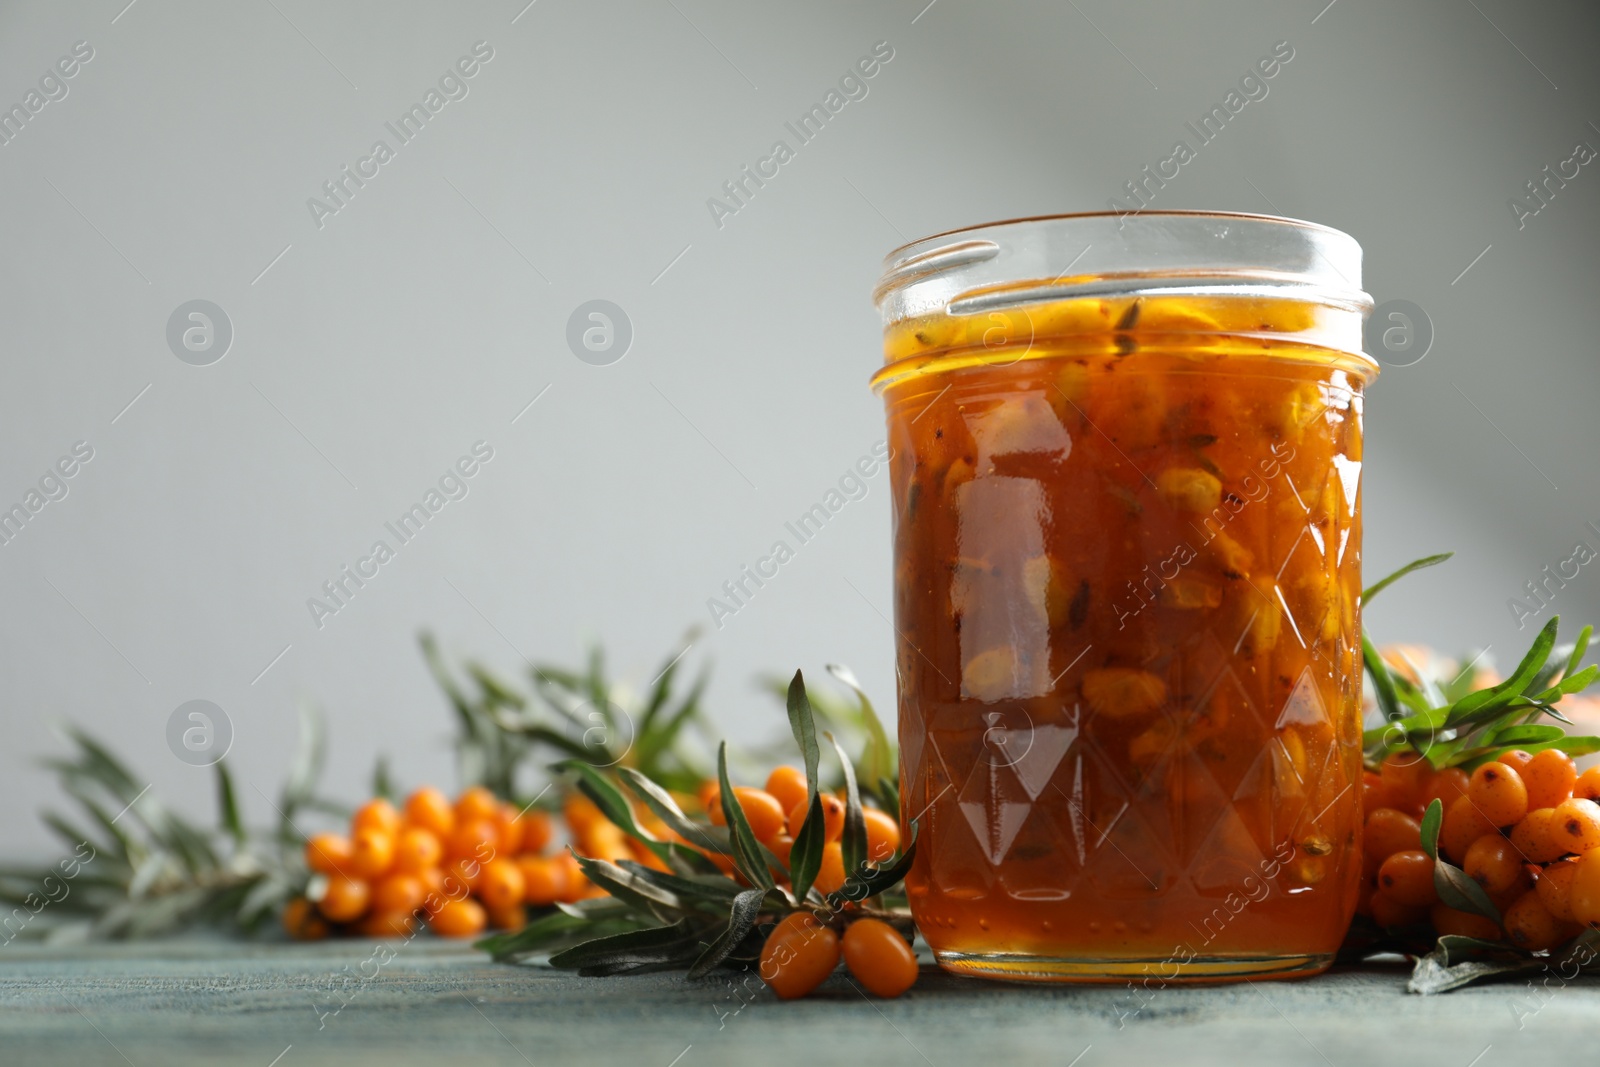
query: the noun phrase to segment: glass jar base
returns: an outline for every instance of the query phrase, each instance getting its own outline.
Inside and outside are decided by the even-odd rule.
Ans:
[[[1140,979],[1153,979],[1160,984],[1200,984],[1259,979],[1288,979],[1313,976],[1330,968],[1334,954],[1200,956],[1182,963],[1172,958],[1079,958],[1010,953],[980,954],[937,950],[934,957],[943,969],[957,975],[1007,981],[1036,982],[1122,983]],[[1175,966],[1178,974],[1169,974]]]

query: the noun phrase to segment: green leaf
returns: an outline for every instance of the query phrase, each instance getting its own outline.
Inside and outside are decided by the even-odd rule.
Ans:
[[[243,844],[247,835],[241,819],[231,778],[224,759],[215,763],[218,795],[218,805],[222,827],[236,843]]]
[[[688,971],[687,978],[692,979],[700,978],[722,963],[749,935],[754,928],[762,907],[765,893],[758,889],[749,889],[738,894],[731,904],[728,922],[718,936],[698,957]]]
[[[840,664],[829,664],[826,669],[837,679],[854,691],[859,701],[860,713],[867,732],[867,744],[860,763],[859,776],[864,788],[876,789],[878,782],[895,777],[896,772],[894,747],[870,700],[849,668]]]
[[[796,897],[803,901],[811,889],[820,870],[823,850],[826,842],[826,827],[820,794],[813,791],[810,798],[808,810],[791,848],[790,863],[791,886]]]
[[[1481,885],[1458,868],[1441,859],[1435,857],[1434,884],[1441,901],[1449,907],[1490,918],[1498,924],[1501,920],[1501,916]]]
[[[1564,736],[1564,732],[1560,727],[1538,724],[1526,724],[1512,726],[1493,732],[1487,743],[1491,746],[1515,746],[1523,744],[1545,742],[1559,739]]]
[[[662,910],[679,913],[689,910],[689,906],[674,892],[652,883],[606,860],[581,856],[574,851],[573,855],[590,880],[608,891],[613,896],[629,903],[641,911],[663,919]]]
[[[837,754],[842,766],[846,790],[846,815],[841,842],[843,868],[849,878],[866,866],[867,854],[866,832],[859,792],[851,763],[843,748],[830,732],[825,735]]]
[[[1470,720],[1471,716],[1500,706],[1523,693],[1549,657],[1557,636],[1559,616],[1553,616],[1540,631],[1529,650],[1510,677],[1498,685],[1468,695],[1454,705],[1446,724],[1451,725]]]
[[[620,770],[629,789],[675,832],[696,846],[723,855],[732,855],[732,847],[728,840],[714,832],[715,828],[707,827],[688,818],[668,792],[634,768],[625,767]]]
[[[1424,852],[1437,863],[1438,859],[1437,840],[1443,818],[1443,805],[1441,799],[1435,798],[1429,805],[1423,816],[1421,823],[1421,844]]]
[[[1451,558],[1454,552],[1445,552],[1415,560],[1363,590],[1361,596],[1363,606],[1384,589],[1399,579],[1415,571],[1440,564]]]
[[[786,705],[792,731],[802,753],[810,793],[814,795],[818,792],[818,779],[819,753],[814,716],[806,691],[801,670],[797,670],[788,687]]]
[[[591,939],[552,955],[549,961],[551,966],[560,969],[583,968],[616,961],[658,959],[685,944],[697,944],[698,927],[684,919],[669,925],[644,928]]]
[[[859,872],[850,875],[841,890],[828,896],[830,906],[839,907],[846,901],[857,901],[886,892],[902,881],[914,862],[916,846],[917,826],[914,821],[911,827],[911,839],[904,847],[900,855],[889,865],[878,869],[866,868],[866,873]]]
[[[596,804],[608,820],[642,843],[661,859],[666,862],[674,853],[673,845],[657,840],[653,835],[636,824],[631,807],[622,793],[609,779],[590,764],[580,759],[569,759],[554,765],[552,769],[577,774],[578,788]]]
[[[657,870],[629,860],[621,860],[617,865],[639,878],[676,894],[687,902],[703,903],[715,905],[718,912],[723,909],[743,890],[739,884],[719,873],[710,875],[684,876]]]
[[[1546,960],[1505,955],[1497,959],[1485,958],[1486,952],[1478,947],[1491,944],[1453,935],[1439,937],[1439,947],[1427,955],[1418,958],[1407,987],[1409,992],[1426,995],[1443,993],[1483,979],[1535,970],[1546,966]]]
[[[748,881],[764,890],[773,888],[775,884],[767,865],[764,851],[754,835],[735,793],[727,772],[727,744],[723,742],[719,745],[717,766],[720,788],[720,802],[733,848],[732,856],[737,867]]]
[[[1587,649],[1592,637],[1594,627],[1590,625],[1585,625],[1574,644],[1563,669],[1563,678],[1571,676],[1578,670],[1581,660]]]
[[[397,792],[392,781],[387,757],[380,755],[375,762],[372,778],[371,790],[374,797],[395,801],[397,797]]]
[[[1362,637],[1363,658],[1366,670],[1373,679],[1376,699],[1385,719],[1390,720],[1401,720],[1403,712],[1396,693],[1394,681],[1388,666],[1372,643],[1367,634],[1363,630]]]

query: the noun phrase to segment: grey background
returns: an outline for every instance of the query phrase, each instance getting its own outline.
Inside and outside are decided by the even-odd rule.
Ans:
[[[1426,308],[1437,335],[1425,361],[1383,375],[1369,396],[1366,501],[1368,574],[1447,547],[1461,556],[1381,600],[1367,619],[1380,638],[1521,651],[1506,600],[1600,521],[1600,476],[1592,460],[1600,163],[1590,165],[1520,232],[1506,202],[1581,139],[1600,147],[1594,5],[1478,0],[991,4],[960,0],[755,5],[709,1],[437,3],[99,1],[0,7],[0,103],[10,106],[79,39],[96,55],[0,154],[0,304],[4,317],[0,500],[10,505],[80,439],[95,458],[1,551],[0,852],[47,848],[31,810],[55,799],[32,760],[61,748],[53,727],[71,718],[104,735],[176,802],[210,806],[210,774],[169,754],[164,724],[183,701],[208,698],[229,711],[244,804],[259,819],[290,755],[296,696],[312,697],[330,713],[333,792],[359,795],[376,752],[389,752],[400,780],[452,782],[446,712],[414,649],[419,628],[511,672],[524,655],[572,661],[589,638],[604,638],[617,669],[641,683],[724,582],[756,558],[882,436],[880,407],[865,383],[878,358],[878,325],[868,297],[882,255],[905,238],[1002,217],[1100,208],[1283,39],[1295,58],[1157,198],[1155,206],[1278,212],[1344,228],[1366,247],[1368,291]],[[881,474],[750,603],[689,653],[717,661],[712,707],[735,738],[768,738],[782,721],[753,674],[847,660],[882,704],[892,704],[888,517]],[[305,604],[481,438],[496,450],[469,488],[319,631]],[[705,204],[882,39],[895,56],[819,137],[720,229]],[[480,39],[495,58],[320,231],[305,204]],[[572,309],[597,297],[624,307],[635,331],[627,358],[603,368],[578,361],[564,343]],[[233,320],[233,349],[214,366],[189,366],[166,347],[167,316],[191,299],[214,300]],[[1567,618],[1600,617],[1600,581],[1590,567],[1558,599]]]

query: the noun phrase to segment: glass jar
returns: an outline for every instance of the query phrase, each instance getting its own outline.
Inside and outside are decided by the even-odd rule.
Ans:
[[[1160,982],[1311,974],[1329,966],[1355,909],[1361,872],[1360,498],[1362,389],[1379,369],[1360,349],[1370,298],[1360,289],[1361,249],[1348,235],[1301,221],[1233,213],[1147,212],[1022,219],[942,234],[895,250],[874,296],[885,321],[886,363],[872,381],[887,403],[892,475],[902,817],[919,828],[917,859],[906,883],[917,926],[947,971],[1010,979]]]

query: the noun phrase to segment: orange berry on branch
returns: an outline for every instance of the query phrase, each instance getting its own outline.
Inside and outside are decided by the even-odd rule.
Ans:
[[[358,928],[360,933],[365,936],[385,938],[396,937],[405,937],[410,935],[416,930],[416,921],[414,913],[401,911],[387,912],[375,910],[361,921]]]
[[[1465,795],[1469,782],[1469,775],[1459,767],[1450,767],[1438,771],[1430,780],[1423,792],[1421,803],[1424,809],[1435,799],[1442,801],[1442,807],[1446,809],[1459,797]]]
[[[375,913],[411,914],[422,908],[428,890],[422,880],[414,874],[397,873],[388,876],[373,884],[371,906]]]
[[[1394,808],[1380,808],[1368,813],[1365,820],[1364,851],[1367,856],[1380,863],[1389,856],[1397,852],[1421,848],[1420,824],[1418,820]]]
[[[416,873],[428,868],[435,868],[443,861],[443,848],[437,836],[427,829],[409,825],[401,830],[395,841],[393,866],[397,872]]]
[[[509,909],[523,902],[525,890],[525,879],[519,866],[510,858],[498,858],[486,863],[475,885],[477,895],[491,911]]]
[[[774,769],[768,777],[765,787],[766,791],[776,799],[785,813],[792,811],[795,806],[805,802],[809,796],[807,779],[804,770],[785,764]]]
[[[1553,808],[1570,798],[1578,777],[1576,765],[1571,756],[1557,749],[1544,749],[1535,754],[1521,773],[1527,792],[1527,805],[1530,810],[1547,807]]]
[[[395,837],[388,832],[372,828],[365,828],[355,832],[351,840],[351,854],[347,872],[359,878],[374,879],[386,874],[393,866],[395,855]]]
[[[1563,860],[1551,863],[1542,870],[1536,882],[1536,889],[1547,910],[1557,919],[1563,922],[1576,922],[1571,905],[1571,892],[1573,879],[1577,872],[1577,860]]]
[[[1504,927],[1508,938],[1512,943],[1529,950],[1536,951],[1552,948],[1566,940],[1569,936],[1564,925],[1551,914],[1536,891],[1529,891],[1519,898],[1504,912]]]
[[[521,818],[520,823],[522,830],[521,850],[530,853],[540,854],[548,847],[554,836],[552,819],[548,813],[538,809],[529,809]]]
[[[1492,761],[1479,766],[1470,776],[1467,797],[1486,819],[1498,827],[1510,826],[1522,819],[1529,810],[1527,789],[1519,773],[1504,763]]]
[[[1579,798],[1600,801],[1600,764],[1588,768],[1581,773],[1575,782],[1572,795]]]
[[[469,898],[447,901],[430,916],[429,927],[440,936],[457,938],[472,937],[482,932],[487,924],[487,913],[479,903]]]
[[[1600,924],[1600,850],[1592,850],[1575,861],[1575,873],[1571,878],[1569,890],[1569,905],[1573,921],[1592,926]]]
[[[350,869],[351,851],[351,840],[344,835],[335,833],[316,833],[308,839],[304,852],[305,863],[311,871],[326,874],[346,873]]]
[[[1434,886],[1434,861],[1420,848],[1393,853],[1382,863],[1377,876],[1377,890],[1402,905],[1418,908],[1429,907],[1439,899]]]
[[[354,921],[366,912],[370,902],[371,890],[367,882],[341,875],[330,875],[321,897],[317,901],[318,910],[329,920],[342,923]]]
[[[423,787],[413,792],[406,800],[403,811],[403,818],[407,825],[419,827],[428,830],[442,841],[448,838],[455,825],[455,817],[452,804],[441,790],[433,787]]]
[[[741,786],[734,786],[734,797],[750,826],[752,832],[758,841],[766,843],[786,828],[784,810],[773,795],[764,790]],[[709,810],[711,824],[718,826],[727,825],[719,795],[717,804]]]
[[[1419,924],[1427,918],[1428,909],[1404,904],[1391,897],[1380,889],[1374,892],[1370,899],[1369,906],[1373,921],[1380,927],[1386,930],[1399,929]]]
[[[1395,753],[1388,756],[1380,766],[1379,777],[1388,790],[1393,806],[1408,812],[1415,810],[1420,813],[1422,793],[1433,773],[1431,765],[1417,752]]]
[[[500,829],[492,819],[476,819],[458,823],[446,841],[445,852],[450,859],[473,859],[482,864],[500,853]]]
[[[458,822],[469,822],[483,820],[494,820],[500,814],[501,801],[488,789],[480,784],[468,788],[459,795],[454,806],[455,817]]]
[[[854,921],[847,927],[842,940],[842,954],[847,968],[868,992],[883,998],[898,997],[915,983],[919,970],[915,954],[906,940],[894,927],[880,920],[868,918]]]
[[[814,884],[818,890],[824,894],[834,893],[843,888],[847,880],[842,857],[842,845],[837,841],[829,841],[823,847],[820,868],[816,876]]]
[[[1510,842],[1524,860],[1534,863],[1547,863],[1561,858],[1568,850],[1555,833],[1553,823],[1556,809],[1542,808],[1528,812],[1520,822],[1511,829]]]
[[[1490,897],[1503,894],[1515,886],[1524,874],[1525,858],[1511,842],[1498,833],[1486,833],[1468,847],[1461,865],[1463,871],[1481,885]]]
[[[1600,805],[1588,799],[1570,798],[1563,801],[1554,808],[1547,831],[1553,847],[1560,847],[1564,853],[1584,853],[1600,846]]]
[[[375,798],[362,805],[352,817],[351,828],[353,833],[363,829],[376,829],[390,835],[398,834],[402,824],[401,815],[391,802],[383,798]]]
[[[820,924],[808,913],[799,912],[788,916],[778,924],[763,946],[758,965],[758,974],[780,999],[793,999],[807,995],[823,982],[837,966],[840,958],[839,936],[830,928]]]
[[[863,815],[866,827],[868,861],[875,863],[885,863],[898,851],[901,841],[900,829],[897,820],[886,812],[872,808],[863,808]]]
[[[328,936],[330,929],[326,920],[317,911],[314,905],[304,897],[295,897],[286,904],[282,918],[284,927],[290,936],[298,940],[319,940]]]
[[[565,899],[569,882],[567,867],[560,862],[559,857],[524,856],[515,861],[524,878],[524,902],[536,906],[549,906]]]
[[[488,921],[490,926],[498,930],[511,931],[519,930],[525,926],[527,921],[526,913],[521,903],[513,906],[501,909],[488,909]]]
[[[832,794],[821,793],[820,797],[824,819],[825,841],[837,841],[842,835],[846,811],[846,803]],[[803,801],[790,810],[787,821],[787,831],[791,837],[798,838],[799,831],[805,820],[809,809],[807,801]]]
[[[1469,796],[1462,795],[1446,807],[1439,836],[1439,847],[1448,859],[1458,864],[1463,863],[1468,848],[1483,835],[1497,833],[1499,828],[1480,811]]]
[[[612,825],[598,806],[589,797],[575,790],[568,793],[563,802],[563,813],[565,820],[573,834],[581,836],[594,826],[601,825]]]
[[[1451,908],[1441,902],[1433,906],[1429,915],[1434,929],[1440,935],[1449,934],[1467,936],[1490,941],[1502,940],[1501,927],[1488,917]]]
[[[1516,771],[1520,774],[1531,762],[1533,758],[1533,754],[1524,750],[1516,749],[1500,754],[1498,761]]]

